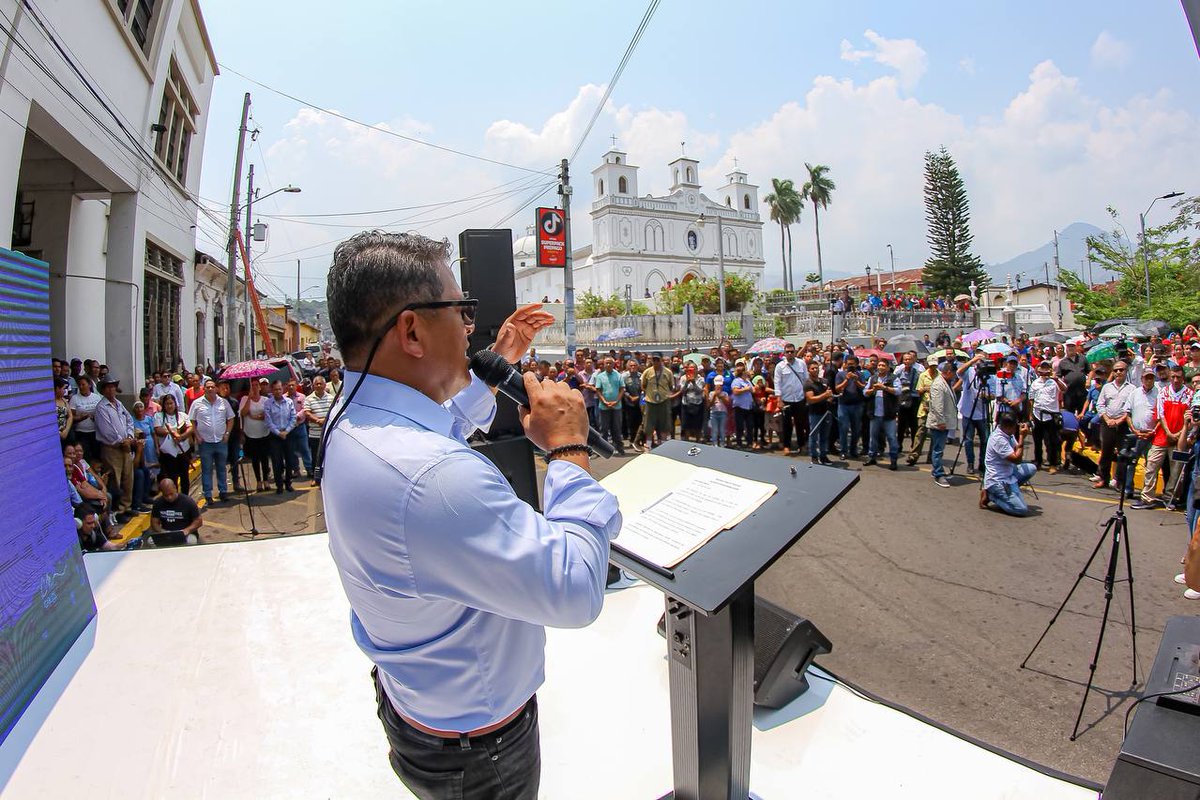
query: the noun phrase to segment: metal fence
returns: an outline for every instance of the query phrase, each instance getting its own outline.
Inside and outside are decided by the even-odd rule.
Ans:
[[[752,342],[761,326],[753,315],[746,313],[730,313],[722,320],[720,315],[693,315],[691,329],[686,326],[684,315],[636,315],[580,319],[576,320],[576,345],[604,349],[611,347],[622,347],[639,349],[692,346],[711,347],[726,339],[736,346]],[[539,331],[536,343],[538,347],[560,348],[566,345],[565,328],[561,322]],[[640,331],[641,337],[612,341],[601,341],[600,336],[618,328],[632,328]],[[771,329],[765,336],[774,335],[773,318],[769,322]]]
[[[967,312],[955,310],[938,311],[934,310],[882,310],[868,314],[877,319],[879,328],[891,330],[905,330],[939,328],[955,328],[971,330],[979,327],[980,315],[976,310]]]

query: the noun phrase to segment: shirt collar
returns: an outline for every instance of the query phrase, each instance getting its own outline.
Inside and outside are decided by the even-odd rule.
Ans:
[[[421,427],[450,438],[455,419],[446,408],[412,387],[377,375],[366,374],[354,397],[354,403],[404,417]],[[343,381],[346,386],[355,387],[360,373],[345,371]]]

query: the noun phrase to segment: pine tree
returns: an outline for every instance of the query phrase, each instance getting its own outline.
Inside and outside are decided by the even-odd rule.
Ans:
[[[974,281],[980,293],[989,285],[990,279],[980,259],[970,252],[973,239],[969,225],[969,204],[964,184],[953,158],[943,145],[938,152],[925,152],[925,181],[924,196],[928,229],[927,240],[932,254],[923,267],[922,280],[926,288],[934,293],[952,296],[968,293],[970,284]]]

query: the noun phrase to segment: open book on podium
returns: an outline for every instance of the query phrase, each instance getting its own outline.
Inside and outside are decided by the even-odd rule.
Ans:
[[[778,490],[775,485],[746,478],[709,468],[647,453],[632,460],[621,469],[602,480],[601,484],[618,498],[624,522],[620,536],[620,545],[629,552],[652,564],[665,568],[675,566],[723,531],[734,527],[756,510]]]

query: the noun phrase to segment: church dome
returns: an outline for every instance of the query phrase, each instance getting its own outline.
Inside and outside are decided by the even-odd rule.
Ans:
[[[513,244],[513,266],[514,270],[536,265],[536,253],[537,243],[533,228],[529,226],[525,235],[517,238]]]

